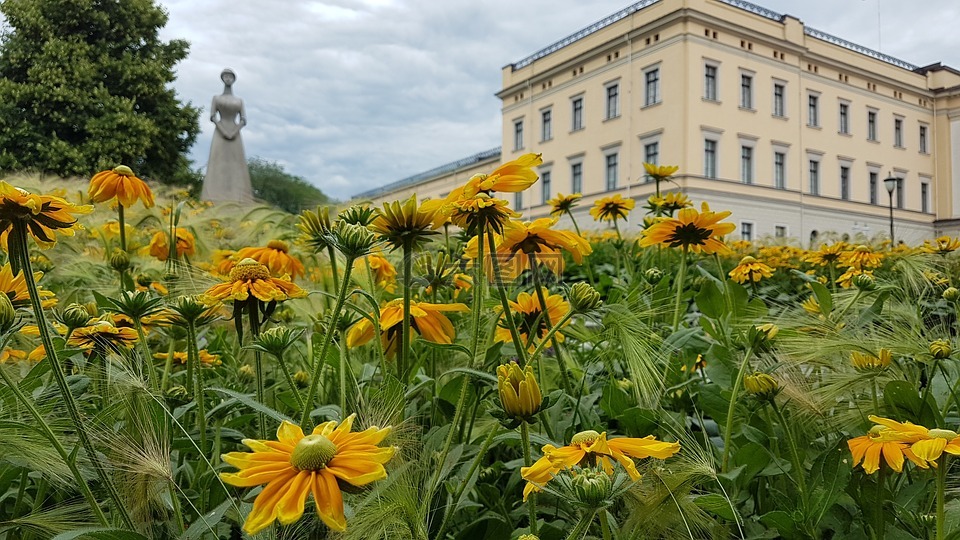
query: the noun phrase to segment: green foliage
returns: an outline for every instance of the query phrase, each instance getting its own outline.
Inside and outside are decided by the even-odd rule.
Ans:
[[[186,153],[198,135],[198,109],[179,100],[170,85],[174,78],[174,66],[187,55],[188,45],[184,40],[161,41],[157,34],[167,21],[167,14],[150,0],[3,0],[0,9],[11,29],[0,42],[0,170],[34,170],[64,175],[86,176],[119,163],[131,166],[139,176],[177,185],[196,184],[196,174],[189,169]]]
[[[286,172],[281,164],[258,158],[249,159],[248,164],[253,191],[256,198],[279,207],[291,213],[298,213],[303,210],[321,205],[329,204],[330,200],[324,193],[301,177]]]

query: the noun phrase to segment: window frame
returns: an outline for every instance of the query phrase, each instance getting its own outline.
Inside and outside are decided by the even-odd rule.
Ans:
[[[570,169],[570,179],[571,193],[582,193],[583,189],[583,157],[577,158],[569,161]]]
[[[787,181],[787,152],[786,148],[780,147],[773,147],[773,172],[774,188],[779,189],[786,189]],[[782,162],[778,164],[778,156],[782,156]]]
[[[754,83],[755,79],[755,73],[744,70],[740,70],[740,92],[739,99],[740,101],[739,108],[752,111],[755,110],[755,87]]]
[[[868,108],[867,115],[867,140],[873,142],[879,142],[878,135],[877,123],[878,117],[878,109]]]
[[[895,115],[894,118],[894,139],[893,143],[895,148],[905,148],[904,143],[903,129],[904,125],[904,117]]]
[[[703,89],[702,98],[707,101],[716,102],[720,101],[719,75],[720,63],[715,61],[705,60],[703,74]]]
[[[649,107],[660,103],[662,99],[661,88],[660,63],[643,70],[644,76],[644,107]],[[656,76],[652,82],[650,78],[651,74]],[[651,83],[653,87],[653,96],[651,96]]]
[[[609,120],[617,118],[620,116],[620,87],[619,80],[604,85],[604,92],[605,100],[604,104],[605,120]]]
[[[703,177],[710,179],[718,179],[719,175],[719,138],[705,136],[703,139],[704,143],[703,154]],[[712,146],[708,155],[708,144]],[[709,154],[711,157],[710,161],[707,159]]]
[[[513,121],[514,129],[514,151],[519,151],[524,149],[524,118],[522,117]]]
[[[553,139],[552,128],[552,106],[540,110],[541,120],[541,142],[549,141]]]
[[[814,157],[808,154],[807,158],[808,162],[808,173],[807,177],[808,181],[808,194],[816,196],[820,196],[821,178],[821,160],[819,156]]]
[[[584,129],[584,93],[570,98],[571,108],[571,132],[579,131]]]
[[[819,128],[821,127],[820,122],[820,94],[816,92],[808,91],[807,95],[808,99],[807,124],[808,127]]]
[[[838,133],[844,135],[851,135],[850,126],[851,126],[850,117],[850,102],[842,99],[838,104]]]
[[[775,80],[773,82],[772,113],[772,116],[779,118],[786,118],[786,89],[787,85],[785,81]],[[781,91],[779,95],[778,95],[777,91],[778,87]]]

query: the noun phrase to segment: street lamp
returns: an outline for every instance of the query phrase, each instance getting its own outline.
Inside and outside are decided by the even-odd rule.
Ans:
[[[894,228],[893,205],[893,194],[897,186],[899,179],[891,174],[883,181],[889,196],[890,226],[890,231],[891,247],[892,249],[895,243],[894,238]]]

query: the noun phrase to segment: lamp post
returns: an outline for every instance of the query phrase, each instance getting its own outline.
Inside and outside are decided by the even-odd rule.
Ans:
[[[899,179],[891,174],[883,181],[889,196],[889,208],[890,216],[889,220],[890,224],[890,229],[891,249],[895,246],[894,233],[893,199],[893,194],[897,186]]]

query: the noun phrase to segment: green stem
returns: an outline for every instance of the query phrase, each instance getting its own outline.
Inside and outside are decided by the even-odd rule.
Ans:
[[[538,262],[535,255],[529,254],[529,260],[533,275],[535,289],[548,332],[553,326],[550,316],[545,296],[543,292],[544,287],[542,283]],[[551,340],[556,354],[561,376],[561,382],[563,389],[568,395],[572,394],[572,387],[570,383],[564,351],[561,343],[557,340]]]
[[[841,321],[843,317],[856,302],[860,298],[864,291],[858,289],[856,294],[837,316],[836,320]]]
[[[167,358],[166,358],[160,384],[161,391],[166,391],[169,375],[172,369],[175,347],[175,341],[171,339],[168,345]]]
[[[290,372],[289,367],[281,355],[273,355],[276,359],[282,370],[289,386],[294,396],[298,406],[298,412],[302,413],[304,405],[302,397],[298,389],[297,388],[292,375]]]
[[[731,440],[731,436],[738,393],[748,365],[748,361],[753,351],[752,346],[746,350],[733,386],[731,390],[731,395],[727,413],[725,430],[723,440],[724,445],[722,454],[721,467],[721,473],[727,472]]]
[[[551,326],[547,333],[537,346],[535,350],[530,355],[528,361],[530,363],[536,362],[542,354],[543,351],[556,333],[573,317],[574,312],[571,308],[556,325]]]
[[[584,264],[580,266],[582,266],[585,270],[589,281],[592,287],[596,287],[596,281],[590,264]],[[566,212],[570,218],[573,226],[578,236],[582,237],[582,234],[577,222],[573,214],[569,209]]]
[[[332,340],[334,328],[346,299],[353,263],[353,258],[348,258],[343,279],[340,287],[335,305],[321,343],[321,356],[313,362],[311,378],[311,382],[301,417],[300,425],[304,429],[309,429],[310,415],[322,369],[324,365],[327,352]],[[341,416],[346,417],[345,411],[341,411]]]
[[[345,416],[345,411],[347,410],[346,389],[346,374],[349,367],[346,354],[341,349],[341,354],[339,355],[340,363],[338,371],[339,387],[339,402],[341,413]]]
[[[498,258],[496,252],[495,238],[492,231],[487,231],[487,240],[491,254],[491,262],[495,281],[498,289],[502,310],[503,318],[507,325],[519,358],[524,366],[527,364],[527,349],[523,344],[509,305],[507,292],[503,280]],[[478,242],[482,242],[482,238],[478,238]]]
[[[168,488],[169,494],[173,508],[175,519],[178,529],[182,533],[185,529],[185,525],[180,503],[179,496],[174,480],[170,480],[168,483]]]
[[[521,421],[520,426],[521,442],[523,450],[524,466],[529,467],[533,464],[531,453],[531,449],[528,425],[526,421]],[[528,497],[527,504],[529,515],[529,526],[531,534],[538,535],[538,527],[536,505],[537,507],[537,493],[531,493]]]
[[[611,531],[611,528],[608,522],[608,515],[607,510],[603,509],[598,512],[601,527],[602,535],[603,540],[612,540],[613,538]]]
[[[328,255],[330,262],[334,287],[335,290],[340,290],[340,285],[338,271],[338,265],[335,251],[333,246],[328,245],[327,248]],[[348,261],[348,267],[352,267],[352,261]]]
[[[877,536],[877,540],[883,540],[885,533],[885,514],[884,507],[885,503],[884,492],[884,484],[886,473],[886,463],[881,463],[878,474],[877,485],[877,496],[876,503],[879,508],[876,514],[877,520],[875,532]]]
[[[458,506],[462,496],[474,474],[475,474],[487,452],[495,436],[499,433],[499,429],[491,429],[478,452],[466,476],[461,482],[450,504],[444,514],[439,531],[435,537],[437,540],[442,540],[448,527],[449,521]]]
[[[126,243],[125,221],[124,212],[124,206],[118,201],[118,208],[119,234],[120,248],[125,254],[127,250]],[[127,274],[128,270],[125,269],[120,272],[120,287],[121,291],[132,290],[127,288]]]
[[[401,344],[398,361],[398,373],[401,381],[406,381],[408,365],[412,359],[410,350],[411,336],[411,322],[410,318],[412,279],[413,253],[411,242],[406,241],[403,246],[403,315],[401,335]]]
[[[259,306],[260,300],[251,295],[247,300],[248,323],[251,331],[251,341],[255,341],[260,333],[260,311]],[[254,349],[257,400],[261,405],[266,405],[265,398],[265,385],[263,373],[263,360],[261,350]],[[266,415],[262,412],[258,412],[258,433],[261,440],[266,439]]]
[[[29,400],[19,387],[9,376],[4,368],[0,365],[0,376],[19,402],[23,405],[35,422],[37,428],[47,439],[70,470],[79,489],[90,506],[95,516],[101,525],[107,525],[108,522],[90,488],[77,466],[44,418],[36,408],[33,402]]]
[[[785,433],[788,443],[790,449],[793,466],[796,476],[796,480],[800,493],[800,498],[801,508],[805,507],[807,494],[805,476],[806,471],[802,461],[794,438],[790,426],[787,422],[780,408],[775,401],[771,400],[771,405],[777,418],[781,425]]]
[[[134,318],[134,325],[137,332],[138,340],[143,358],[143,364],[142,368],[146,373],[151,390],[156,393],[159,389],[153,364],[153,358],[147,344],[144,330],[141,322],[139,318]]]
[[[101,460],[86,430],[85,423],[81,417],[74,397],[67,381],[65,372],[56,352],[49,330],[49,326],[42,308],[42,303],[34,277],[29,256],[26,221],[15,222],[7,242],[16,245],[21,262],[22,271],[34,311],[36,321],[46,356],[66,409],[75,429],[79,440],[94,467],[99,479],[107,491],[124,526],[133,531],[134,526],[122,499],[113,484],[106,467]]]
[[[682,249],[680,265],[677,277],[676,298],[675,300],[674,313],[672,325],[674,332],[678,329],[680,318],[681,299],[683,291],[683,286],[686,270],[687,250],[687,246],[684,245]]]
[[[936,483],[936,540],[944,540],[946,531],[945,502],[945,497],[947,466],[947,454],[943,453],[938,460]]]
[[[200,438],[199,446],[201,455],[206,455],[206,424],[203,381],[197,343],[197,337],[195,323],[191,320],[187,326],[187,344],[188,364],[192,366],[195,378],[194,389],[195,389],[194,398],[197,409],[197,426]]]
[[[582,540],[588,531],[591,524],[598,511],[596,509],[588,511],[584,514],[567,537],[566,540]]]

